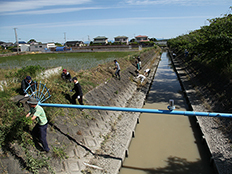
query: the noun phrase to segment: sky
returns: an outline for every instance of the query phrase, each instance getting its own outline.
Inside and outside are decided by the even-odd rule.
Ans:
[[[111,40],[118,36],[127,36],[129,40],[139,35],[145,35],[150,38],[165,39],[174,38],[198,29],[202,26],[209,24],[207,19],[221,17],[225,14],[231,13],[232,0],[0,0],[0,41],[9,42],[16,42],[15,30],[19,41],[24,41],[28,42],[31,38],[39,42],[45,43],[52,42],[64,43],[66,41],[91,41],[98,36],[104,36]]]

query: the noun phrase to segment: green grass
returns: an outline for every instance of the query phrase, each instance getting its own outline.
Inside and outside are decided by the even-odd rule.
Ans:
[[[54,158],[65,159],[69,158],[68,157],[65,151],[65,147],[64,146],[62,147],[56,147],[52,145],[52,149],[53,155]]]
[[[15,56],[3,57],[0,58],[0,68],[10,69],[13,68],[19,68],[32,65],[39,65],[47,69],[48,68],[62,66],[65,68],[75,70],[73,71],[78,71],[82,69],[84,70],[89,69],[98,65],[101,64],[112,61],[115,59],[126,56],[134,54],[134,52],[96,52],[92,53],[63,53],[37,54],[19,55]]]

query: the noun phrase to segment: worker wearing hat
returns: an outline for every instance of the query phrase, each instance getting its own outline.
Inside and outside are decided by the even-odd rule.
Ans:
[[[74,83],[74,88],[71,90],[70,91],[71,93],[74,89],[76,93],[72,96],[73,105],[74,104],[76,104],[76,100],[77,98],[80,105],[84,105],[83,102],[83,95],[81,87],[76,77],[72,77],[74,78],[72,79]]]
[[[68,80],[70,83],[72,80],[70,73],[66,70],[68,69],[63,69],[63,71],[61,75],[61,78],[64,80]]]
[[[27,102],[28,103],[30,107],[30,111],[29,112],[26,116],[27,117],[31,116],[31,119],[34,120],[36,119],[37,120],[37,124],[36,125],[33,129],[32,131],[32,135],[37,138],[38,138],[42,145],[44,151],[49,152],[50,148],[49,150],[48,144],[46,138],[47,134],[47,130],[48,122],[46,115],[43,108],[42,107],[38,105],[38,103],[37,99],[31,97]]]
[[[26,76],[26,78],[22,80],[21,84],[21,88],[23,93],[25,96],[26,97],[28,97],[28,94],[26,92],[27,87],[30,86],[31,86],[33,91],[35,91],[35,85],[33,84],[35,84],[31,78],[30,76]]]

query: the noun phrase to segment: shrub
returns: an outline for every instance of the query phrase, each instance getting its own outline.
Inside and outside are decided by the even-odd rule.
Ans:
[[[37,66],[29,66],[23,67],[23,68],[18,70],[15,74],[15,78],[16,77],[20,79],[22,79],[29,75],[32,76],[36,77],[35,76],[39,73],[41,72],[46,68],[44,68],[39,65],[35,65]]]

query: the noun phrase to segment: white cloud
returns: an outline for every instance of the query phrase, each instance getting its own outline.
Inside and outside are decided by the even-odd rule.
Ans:
[[[92,2],[92,0],[38,0],[34,1],[30,0],[24,0],[22,1],[11,1],[1,2],[0,7],[0,13],[8,12],[12,12],[21,11],[38,9],[47,7],[56,6],[62,6],[75,5],[86,4]]]
[[[53,9],[41,10],[25,11],[15,12],[5,13],[5,15],[19,15],[26,14],[30,15],[28,14],[32,15],[35,14],[33,15],[37,14],[35,15],[44,14],[53,14],[64,13],[77,11],[86,10],[104,9],[107,9],[104,7],[105,8],[101,7],[82,7],[84,8],[80,7],[81,8],[76,7],[78,8],[59,8]]]
[[[30,29],[41,28],[55,28],[60,27],[58,28],[65,27],[72,27],[79,26],[77,27],[88,26],[97,26],[95,27],[102,26],[100,27],[107,26],[117,26],[121,25],[125,26],[130,25],[134,25],[138,23],[141,23],[146,22],[149,20],[171,20],[190,19],[194,19],[201,18],[203,19],[212,18],[212,16],[182,16],[180,17],[147,17],[127,18],[121,18],[105,19],[93,20],[73,21],[63,22],[45,23],[29,24],[14,26],[6,26],[0,27],[1,28],[9,28],[11,29],[16,27],[19,28],[23,29],[24,28]]]
[[[215,0],[125,0],[125,4],[126,3],[130,5],[163,5],[172,4],[188,6],[193,5],[207,5],[212,4],[210,5],[215,4],[213,5],[218,4],[222,4],[229,3],[229,0],[219,0],[221,1]]]

